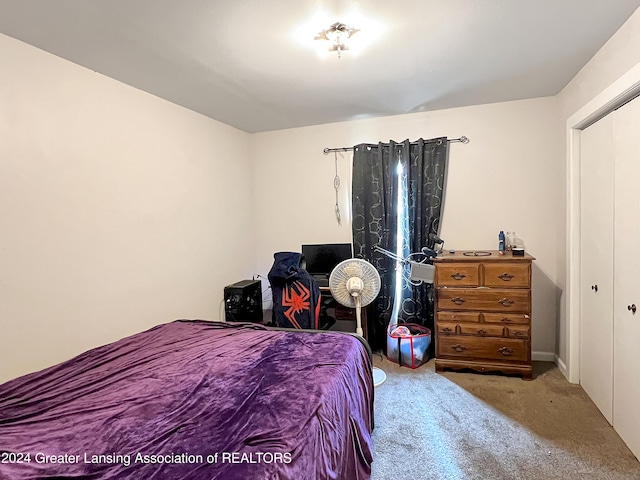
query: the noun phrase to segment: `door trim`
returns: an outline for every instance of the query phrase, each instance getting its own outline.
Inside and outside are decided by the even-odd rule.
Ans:
[[[559,363],[559,367],[570,383],[580,383],[580,256],[580,135],[582,130],[604,116],[640,94],[640,62],[566,120],[566,149],[567,153],[566,168],[566,242],[565,246],[566,260],[566,276],[565,323],[566,353],[565,364]]]

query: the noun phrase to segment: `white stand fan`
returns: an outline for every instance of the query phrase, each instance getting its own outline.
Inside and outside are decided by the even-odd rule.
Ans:
[[[363,336],[361,316],[361,309],[371,303],[378,295],[381,285],[380,277],[374,266],[363,259],[349,259],[343,261],[336,266],[330,274],[329,287],[332,295],[336,301],[345,306],[356,310],[356,334]],[[378,386],[386,380],[386,372],[374,366],[373,373],[374,386]]]

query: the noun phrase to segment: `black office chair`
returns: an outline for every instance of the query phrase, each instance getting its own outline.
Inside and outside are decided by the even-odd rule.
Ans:
[[[268,275],[272,291],[273,305],[272,321],[275,326],[288,328],[305,329],[321,329],[320,314],[320,303],[321,299],[320,290],[315,280],[305,269],[306,263],[302,254],[297,252],[276,252],[274,256],[274,263]]]

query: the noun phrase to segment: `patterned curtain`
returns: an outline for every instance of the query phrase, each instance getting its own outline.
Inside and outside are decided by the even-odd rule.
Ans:
[[[438,234],[446,174],[447,138],[443,137],[427,140],[381,143],[374,145],[361,144],[354,147],[352,198],[353,218],[352,227],[355,256],[369,260],[377,269],[383,282],[379,298],[368,308],[368,340],[373,350],[385,349],[386,345],[386,329],[389,324],[401,322],[417,323],[433,329],[433,291],[431,285],[412,286],[406,277],[396,274],[396,260],[372,250],[375,245],[405,257],[425,246],[432,248],[435,244],[429,237],[430,233]]]

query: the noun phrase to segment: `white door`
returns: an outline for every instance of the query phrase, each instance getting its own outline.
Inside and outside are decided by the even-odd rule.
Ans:
[[[615,429],[636,457],[640,458],[640,313],[640,232],[640,98],[619,108],[615,113],[614,137],[615,177],[615,222],[614,305],[614,392],[613,425]]]
[[[613,227],[614,197],[613,182],[614,178],[613,143],[613,115],[608,115],[581,132],[581,315],[580,338],[580,384],[610,424],[613,424]]]

